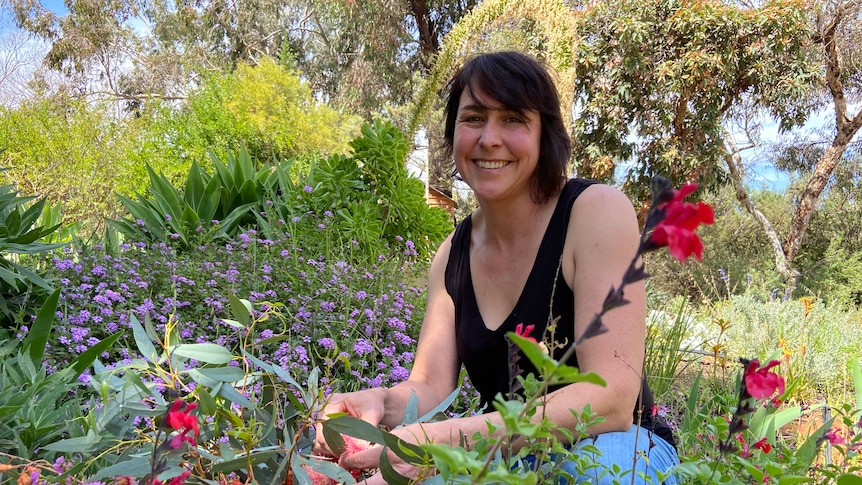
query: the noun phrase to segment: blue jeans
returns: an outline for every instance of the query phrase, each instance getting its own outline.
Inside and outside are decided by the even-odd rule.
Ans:
[[[598,435],[595,439],[586,439],[579,442],[574,449],[581,459],[577,462],[571,461],[562,464],[562,469],[569,475],[574,478],[574,482],[564,478],[560,480],[560,484],[577,483],[600,485],[626,485],[630,484],[677,485],[677,480],[671,475],[661,483],[655,472],[668,472],[679,463],[677,452],[671,444],[653,433],[636,425],[632,426],[627,432],[611,432]],[[632,464],[636,478],[632,481]],[[531,456],[526,460],[534,462],[535,458]],[[650,477],[651,481],[647,480],[644,476]]]

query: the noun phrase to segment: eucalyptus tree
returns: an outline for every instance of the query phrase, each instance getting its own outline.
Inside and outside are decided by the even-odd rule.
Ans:
[[[39,0],[0,0],[11,8],[20,27],[45,39],[51,46],[45,59],[46,65],[65,74],[81,93],[107,95],[127,100],[130,108],[138,108],[147,98],[181,98],[198,83],[203,73],[231,71],[241,64],[255,64],[263,57],[281,58],[286,65],[297,68],[323,100],[371,119],[389,105],[402,105],[410,96],[417,75],[426,71],[445,33],[480,0],[240,0],[66,0],[66,12],[51,11]]]
[[[813,11],[808,4],[794,0],[768,0],[752,7],[734,2],[661,0],[656,2],[623,1],[593,4],[577,11],[580,39],[575,95],[579,102],[575,127],[575,160],[580,174],[600,178],[610,178],[622,161],[630,165],[624,183],[633,197],[643,198],[648,179],[656,173],[671,177],[677,183],[695,180],[708,187],[732,183],[738,200],[763,228],[773,248],[776,267],[791,287],[799,276],[793,265],[811,216],[827,182],[862,123],[862,115],[850,113],[851,100],[859,101],[859,69],[854,39],[858,35],[860,2],[817,2]],[[762,143],[762,126],[751,122],[759,116],[777,121],[782,135],[808,121],[812,113],[824,108],[834,110],[835,134],[815,164],[802,192],[796,197],[793,221],[784,239],[749,197],[742,151]],[[742,125],[742,141],[727,128]]]

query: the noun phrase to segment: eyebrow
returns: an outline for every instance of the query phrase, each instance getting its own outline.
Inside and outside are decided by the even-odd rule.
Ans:
[[[469,104],[459,107],[459,111],[467,110],[474,111],[502,111],[507,108],[499,108],[487,106],[479,104]]]

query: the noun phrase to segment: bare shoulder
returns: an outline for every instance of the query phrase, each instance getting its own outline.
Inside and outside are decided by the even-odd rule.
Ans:
[[[571,222],[577,224],[592,222],[599,223],[599,228],[608,224],[617,225],[625,221],[636,224],[636,215],[631,201],[620,189],[606,184],[596,184],[585,189],[575,202],[572,209]]]

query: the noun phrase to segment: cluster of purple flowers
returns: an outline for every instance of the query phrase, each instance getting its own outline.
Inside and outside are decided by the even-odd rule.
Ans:
[[[129,337],[120,341],[131,343],[131,315],[142,321],[151,321],[157,332],[164,332],[169,320],[176,323],[177,332],[186,343],[218,343],[237,353],[243,336],[222,319],[231,319],[230,294],[250,300],[258,313],[268,311],[272,317],[255,325],[256,354],[262,359],[289,369],[300,383],[314,367],[329,368],[328,382],[321,382],[329,390],[393,384],[406,379],[412,362],[424,299],[424,289],[407,283],[422,280],[423,268],[415,263],[412,241],[399,241],[403,248],[393,248],[367,265],[350,263],[325,250],[297,246],[297,239],[285,233],[283,238],[267,239],[250,230],[232,240],[201,246],[192,251],[179,252],[166,244],[125,243],[111,251],[98,246],[75,251],[68,250],[54,258],[53,275],[62,286],[61,301],[49,350],[51,368],[60,368],[104,337],[124,329]],[[137,356],[137,349],[123,347],[102,355],[102,362],[125,362]]]

